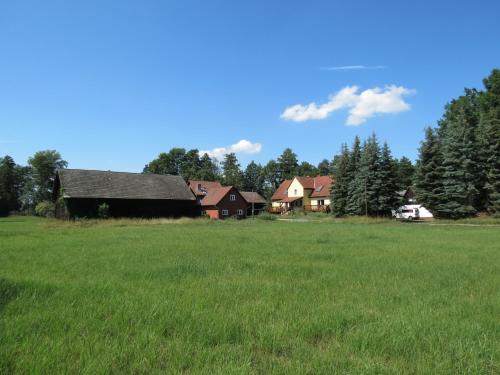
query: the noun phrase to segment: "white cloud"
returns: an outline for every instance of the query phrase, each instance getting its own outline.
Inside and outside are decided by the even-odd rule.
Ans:
[[[286,108],[280,117],[283,119],[297,122],[301,122],[309,120],[319,120],[324,119],[330,115],[334,111],[345,108],[349,108],[349,114],[345,124],[355,126],[360,125],[370,118],[380,113],[397,113],[409,110],[411,106],[403,100],[403,96],[414,94],[417,91],[400,86],[390,85],[383,89],[376,87],[372,89],[368,89],[358,94],[359,87],[355,86],[349,86],[342,89],[335,94],[330,96],[328,102],[323,104],[318,105],[313,102],[306,105],[297,104]]]
[[[346,66],[339,66],[325,67],[321,69],[325,70],[336,71],[357,70],[374,70],[385,69],[386,67],[382,65],[369,66],[363,65],[348,65]]]
[[[229,153],[244,154],[252,154],[259,153],[262,148],[262,144],[258,143],[251,143],[250,141],[242,139],[236,143],[226,147],[221,147],[215,148],[211,150],[202,150],[199,152],[201,156],[206,153],[213,158],[222,159],[225,155]]]

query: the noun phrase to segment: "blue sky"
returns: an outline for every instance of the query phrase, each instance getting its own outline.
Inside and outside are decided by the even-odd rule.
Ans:
[[[10,154],[21,165],[37,150],[58,149],[71,167],[127,171],[138,171],[161,152],[176,146],[209,150],[237,144],[238,157],[243,165],[252,159],[263,163],[290,147],[304,160],[316,163],[324,158],[331,159],[343,142],[351,142],[356,133],[364,138],[373,132],[389,143],[395,156],[416,157],[425,126],[434,125],[441,115],[446,102],[462,93],[464,87],[482,87],[482,79],[500,64],[500,2],[495,0],[467,2],[447,1],[229,1],[27,1],[0,2],[0,155]],[[335,93],[351,88],[350,100],[335,98]],[[352,111],[362,113],[351,122]],[[299,104],[286,115],[285,110]]]

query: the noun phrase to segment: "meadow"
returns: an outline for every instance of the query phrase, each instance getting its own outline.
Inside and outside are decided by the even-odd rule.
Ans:
[[[252,220],[216,222],[205,220],[161,220],[145,221],[123,220],[69,222],[24,217],[0,218],[0,373],[155,374],[488,374],[500,374],[500,226],[494,224],[473,226],[411,224],[380,220],[349,221],[323,219],[306,222]]]

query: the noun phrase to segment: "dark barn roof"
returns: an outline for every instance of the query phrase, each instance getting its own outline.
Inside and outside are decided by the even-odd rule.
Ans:
[[[103,171],[74,169],[62,169],[57,172],[64,198],[122,199],[166,200],[195,200],[195,197],[181,176]]]

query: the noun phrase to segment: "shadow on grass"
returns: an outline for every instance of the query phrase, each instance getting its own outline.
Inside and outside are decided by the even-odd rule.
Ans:
[[[17,297],[20,293],[22,288],[21,286],[6,279],[0,278],[0,314],[5,307],[6,307],[8,303]]]
[[[6,279],[0,278],[0,315],[9,302],[17,298],[17,297],[21,292],[22,287]],[[11,373],[15,373],[15,361],[12,357],[8,355],[8,352],[4,350],[0,350],[0,373],[4,374]],[[0,331],[4,329],[0,323]]]
[[[37,300],[42,301],[49,297],[53,293],[53,289],[49,286],[39,285],[31,283],[19,282],[15,282],[4,278],[0,278],[0,332],[5,333],[3,318],[9,314],[4,310],[9,304],[18,299],[21,300],[26,298],[30,298],[30,304]],[[3,343],[2,338],[0,333],[0,374],[10,374],[16,372],[16,357],[13,349]]]
[[[4,278],[0,278],[0,315],[9,303],[16,299],[21,299],[30,298],[31,301],[44,300],[54,293],[52,287],[45,285],[40,285],[31,283],[19,282],[15,282]]]

